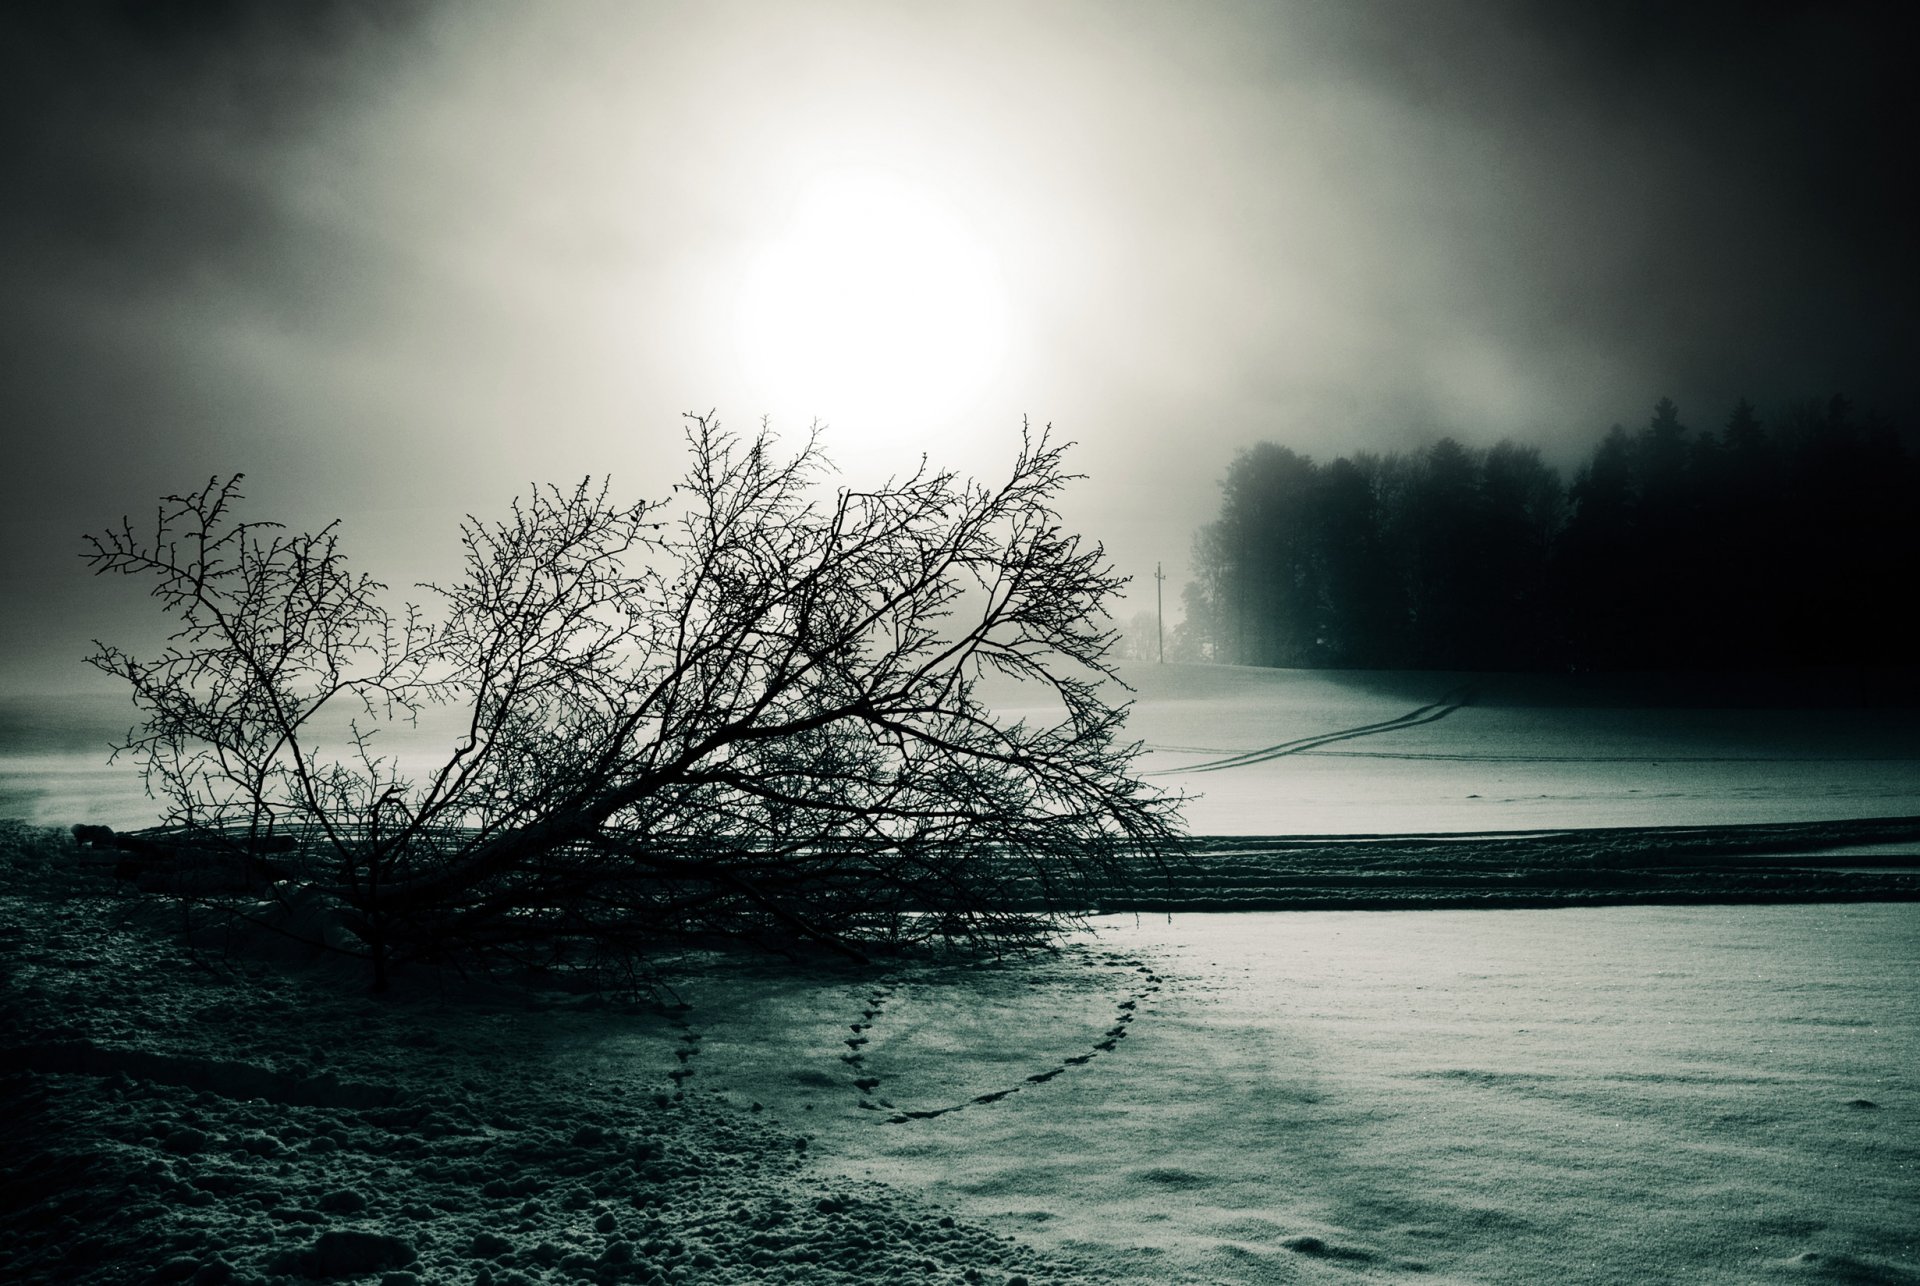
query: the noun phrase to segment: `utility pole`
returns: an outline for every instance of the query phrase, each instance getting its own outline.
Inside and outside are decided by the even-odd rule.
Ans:
[[[1156,570],[1154,576],[1156,583],[1156,620],[1158,664],[1164,664],[1163,583],[1165,579],[1160,563],[1156,561]]]

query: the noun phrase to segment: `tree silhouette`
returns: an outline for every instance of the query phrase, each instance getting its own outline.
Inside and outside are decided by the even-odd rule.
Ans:
[[[1565,520],[1565,491],[1557,473],[1544,463],[1538,449],[1503,441],[1486,452],[1481,468],[1479,528],[1475,551],[1484,592],[1470,663],[1476,668],[1531,669],[1550,664],[1555,656],[1553,561],[1555,542]]]
[[[1731,409],[1721,434],[1690,432],[1671,398],[1659,399],[1639,433],[1614,425],[1566,486],[1534,448],[1506,442],[1480,451],[1446,438],[1419,453],[1342,458],[1324,466],[1274,443],[1244,451],[1228,471],[1221,518],[1200,534],[1182,639],[1189,655],[1248,664],[1454,668],[1704,669],[1904,665],[1901,586],[1920,580],[1920,526],[1910,518],[1920,485],[1914,455],[1896,429],[1838,398],[1792,405],[1772,430],[1744,397]]]
[[[1380,509],[1379,481],[1383,464],[1378,457],[1363,456],[1356,459],[1339,458],[1322,469],[1319,481],[1318,559],[1322,570],[1319,579],[1323,606],[1320,633],[1327,665],[1366,667],[1395,664],[1405,649],[1404,610]]]
[[[990,486],[925,469],[872,490],[822,495],[818,443],[784,458],[766,433],[744,440],[693,417],[687,479],[661,504],[613,502],[604,484],[534,491],[498,523],[466,523],[464,577],[435,591],[441,612],[385,608],[379,585],[348,570],[332,527],[309,536],[235,518],[239,478],[165,500],[150,539],[124,524],[92,541],[94,568],[150,578],[179,631],[158,659],[101,644],[92,663],[130,682],[146,721],[126,745],[169,810],[167,831],[134,844],[167,859],[169,887],[214,914],[286,924],[291,906],[327,928],[328,945],[368,960],[378,987],[398,960],[475,959],[566,970],[634,960],[664,941],[716,935],[777,945],[808,940],[855,952],[910,941],[1028,942],[1093,904],[1101,889],[1171,852],[1179,802],[1141,785],[1108,688],[1110,634],[1094,626],[1120,584],[1101,551],[1062,531],[1052,505],[1071,477],[1047,435],[1027,435],[1007,479]],[[386,749],[385,736],[433,707],[458,712],[459,731],[424,768]],[[1058,717],[1030,724],[997,718],[975,689],[989,671],[1020,682]]]
[[[1480,575],[1476,526],[1476,462],[1471,453],[1451,438],[1442,438],[1421,455],[1414,473],[1402,516],[1409,622],[1413,651],[1423,665],[1449,669],[1470,665],[1480,617],[1484,614],[1485,579]]]
[[[1218,650],[1223,660],[1256,665],[1302,665],[1314,660],[1316,586],[1313,544],[1315,467],[1311,460],[1285,447],[1263,443],[1237,457],[1227,472],[1221,518],[1200,534],[1196,550],[1218,618]]]

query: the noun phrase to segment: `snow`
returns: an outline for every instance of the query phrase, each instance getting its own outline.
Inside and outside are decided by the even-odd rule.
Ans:
[[[181,944],[166,910],[72,867],[71,847],[0,829],[0,1280],[477,1282],[1212,1283],[1316,1282],[1919,1282],[1920,903],[1258,913],[1103,918],[1057,952],[968,967],[896,960],[867,968],[700,955],[669,961],[659,996],[571,995],[415,973],[376,1003],[352,972],[265,940]],[[1158,784],[1200,792],[1188,817],[1196,834],[1486,833],[1569,826],[1719,825],[1920,814],[1920,743],[1912,713],[1809,699],[1781,706],[1657,699],[1563,680],[1140,667],[1134,725]],[[0,760],[0,811],[124,826],[152,817],[135,780],[69,744],[31,744]]]
[[[1064,959],[959,976],[899,970],[881,985],[778,983],[770,993],[728,977],[688,985],[689,1021],[704,1034],[700,1080],[727,1101],[810,1122],[815,1162],[834,1173],[918,1192],[982,1225],[1081,1260],[1099,1280],[1194,1283],[1353,1279],[1435,1282],[1920,1281],[1920,1246],[1911,1215],[1920,1192],[1920,996],[1920,905],[1248,914],[1109,919]],[[835,1065],[854,1024],[866,1041],[857,1070]]]
[[[1862,705],[1863,693],[1851,684],[1759,679],[1696,689],[1681,681],[1643,678],[1581,680],[1538,676],[1279,670],[1211,666],[1127,664],[1120,673],[1135,691],[1127,733],[1148,747],[1140,766],[1155,785],[1196,795],[1185,812],[1191,832],[1202,835],[1458,832],[1628,825],[1731,824],[1920,815],[1920,711]],[[128,829],[152,824],[158,814],[128,763],[105,765],[106,742],[125,732],[127,716],[88,708],[97,735],[0,743],[0,814],[51,826],[86,822]],[[1054,718],[1059,712],[996,680],[984,692],[1004,714]],[[390,748],[413,756],[422,742],[451,743],[441,717],[418,734],[393,733]],[[1200,765],[1273,747],[1285,752],[1215,771],[1194,771]]]
[[[0,900],[0,1083],[10,1103],[0,1143],[0,1273],[18,1281],[120,1281],[157,1267],[176,1280],[478,1281],[1196,1283],[1345,1280],[1496,1283],[1920,1281],[1912,1212],[1919,1194],[1920,904],[1634,907],[1525,911],[1255,913],[1104,919],[1058,952],[969,968],[902,961],[871,969],[690,956],[662,1006],[409,976],[400,995],[375,1003],[320,964],[266,967],[261,943],[188,957],[145,906],[107,893],[43,901],[19,893]]]
[[[1013,1243],[903,1191],[839,1177],[809,1161],[810,1130],[680,1087],[698,1039],[680,1013],[598,994],[572,998],[412,974],[405,993],[375,1003],[321,962],[264,961],[270,943],[201,943],[191,952],[169,939],[149,906],[76,883],[20,889],[39,874],[15,864],[0,922],[0,1280],[11,1282],[288,1282],[330,1278],[407,1286],[417,1283],[660,1282],[1085,1282],[1063,1259]]]
[[[1149,749],[1141,765],[1156,785],[1198,794],[1185,813],[1192,832],[1203,835],[1458,832],[1631,825],[1717,825],[1920,814],[1920,719],[1912,708],[1864,708],[1850,691],[1777,693],[1808,704],[1764,707],[1743,691],[1720,697],[1638,690],[1632,680],[1606,684],[1530,676],[1294,671],[1170,665],[1129,667],[1122,673],[1138,692],[1128,731]],[[1298,748],[1209,772],[1195,767],[1272,747]]]

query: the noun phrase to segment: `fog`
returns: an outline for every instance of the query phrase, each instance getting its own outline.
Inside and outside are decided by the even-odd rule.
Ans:
[[[256,514],[306,527],[340,516],[359,562],[399,585],[449,572],[461,513],[495,514],[527,482],[610,472],[624,491],[658,495],[678,476],[678,416],[691,410],[798,431],[818,417],[849,480],[868,481],[919,458],[988,473],[1010,458],[1024,415],[1080,443],[1069,520],[1106,544],[1148,606],[1156,560],[1176,586],[1234,452],[1267,437],[1317,454],[1522,436],[1571,461],[1616,420],[1636,425],[1662,394],[1707,424],[1743,393],[1763,408],[1841,388],[1863,405],[1911,418],[1912,248],[1891,196],[1909,99],[1881,11],[1791,5],[1610,8],[1607,18],[1546,4],[884,6],[311,3],[265,7],[177,2],[72,4],[0,19],[0,131],[12,174],[0,201],[0,421],[8,426],[13,485],[1,515],[0,686],[45,692],[102,682],[78,664],[90,637],[147,637],[149,608],[130,587],[88,583],[77,537],[216,473],[247,472]],[[889,253],[966,259],[984,320],[963,334],[926,281],[819,277],[820,312],[785,301],[787,332],[755,327],[757,268],[844,174],[927,217]]]

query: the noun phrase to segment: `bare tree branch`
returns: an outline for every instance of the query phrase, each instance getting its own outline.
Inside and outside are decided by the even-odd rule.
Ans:
[[[431,591],[442,611],[384,608],[381,585],[348,571],[332,525],[310,536],[238,519],[239,477],[162,501],[151,539],[135,537],[130,522],[89,540],[94,569],[153,579],[153,595],[179,628],[151,662],[102,643],[90,661],[131,683],[145,722],[127,741],[182,850],[227,863],[232,880],[192,883],[201,901],[251,915],[266,897],[336,904],[384,983],[391,960],[465,955],[564,964],[643,952],[662,940],[708,935],[822,941],[856,953],[869,943],[1031,941],[1098,902],[1102,889],[1164,861],[1174,848],[1180,802],[1140,783],[1111,691],[1106,605],[1123,583],[1094,546],[1062,530],[1053,504],[1072,479],[1048,434],[1027,432],[1007,478],[991,487],[926,467],[876,488],[819,495],[826,468],[816,436],[784,458],[765,429],[746,439],[689,416],[687,478],[660,504],[614,502],[605,482],[535,489],[498,522],[463,525],[464,575]],[[381,733],[440,707],[460,711],[458,732],[435,766],[415,777],[382,750]],[[1021,679],[1058,704],[1059,719],[1041,726],[1005,722],[977,695],[986,673]]]

